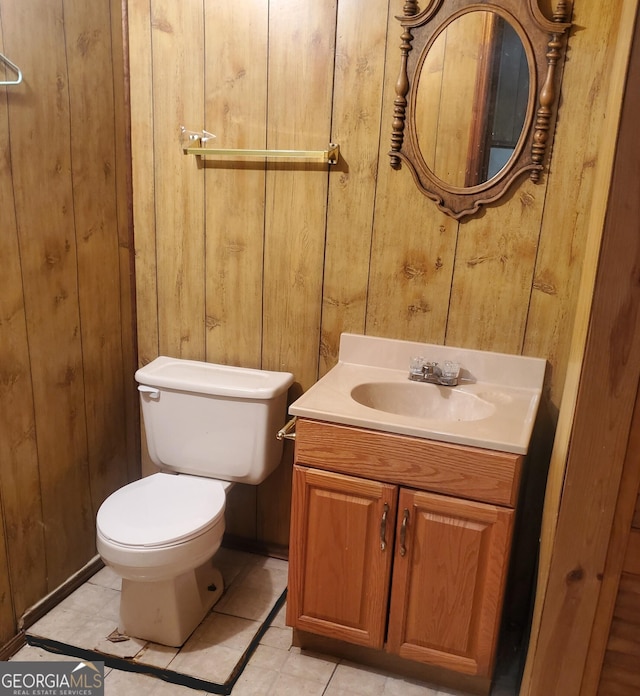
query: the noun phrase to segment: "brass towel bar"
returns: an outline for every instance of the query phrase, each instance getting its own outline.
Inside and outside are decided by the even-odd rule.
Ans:
[[[183,149],[184,154],[204,157],[208,156],[223,157],[273,158],[301,159],[308,161],[318,161],[334,165],[338,163],[340,155],[340,146],[331,142],[326,150],[291,150],[269,149],[236,149],[228,148],[222,149],[203,146],[207,141],[215,137],[203,130],[201,134],[188,131],[183,127],[181,131],[186,145]],[[190,144],[197,143],[197,145]]]
[[[330,144],[328,150],[316,151],[290,150],[224,149],[201,147],[190,147],[184,148],[184,154],[200,156],[231,156],[257,158],[289,158],[302,159],[310,161],[318,161],[330,164],[337,164],[339,157],[339,145]]]

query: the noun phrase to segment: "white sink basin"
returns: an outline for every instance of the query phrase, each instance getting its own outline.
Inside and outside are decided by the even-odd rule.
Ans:
[[[431,384],[408,381],[402,382],[370,382],[357,385],[351,391],[351,398],[366,407],[393,414],[415,418],[449,421],[472,421],[484,419],[494,414],[496,406],[474,394],[451,388]]]
[[[522,454],[527,452],[539,403],[547,361],[541,359],[351,334],[342,334],[338,364],[289,407],[292,415],[330,422],[448,442]],[[461,382],[459,386],[451,387],[409,381],[408,376],[410,360],[415,356],[441,363],[447,360],[461,364]]]

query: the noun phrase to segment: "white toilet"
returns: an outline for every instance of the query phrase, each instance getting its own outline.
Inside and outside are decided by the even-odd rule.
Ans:
[[[136,372],[149,455],[161,471],[127,485],[107,497],[97,513],[97,549],[104,562],[122,577],[119,631],[130,636],[174,647],[181,646],[222,594],[224,580],[211,561],[223,538],[226,491],[236,482],[259,484],[280,464],[283,443],[275,437],[286,416],[287,391],[293,380],[292,373],[270,372],[164,357],[159,357]]]

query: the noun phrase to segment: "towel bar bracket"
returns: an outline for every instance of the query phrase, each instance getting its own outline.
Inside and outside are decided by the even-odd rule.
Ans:
[[[23,76],[20,68],[7,58],[4,54],[0,53],[0,63],[5,65],[15,72],[17,77],[13,80],[0,80],[0,86],[5,85],[17,85],[21,83],[23,79]]]

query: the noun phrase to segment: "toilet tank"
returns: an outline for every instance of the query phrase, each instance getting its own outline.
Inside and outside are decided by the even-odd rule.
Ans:
[[[259,484],[279,465],[282,453],[282,442],[275,437],[286,416],[287,391],[294,379],[292,373],[257,370],[161,356],[138,370],[135,375],[139,390],[146,438],[151,459],[162,470],[196,475],[230,481]]]

